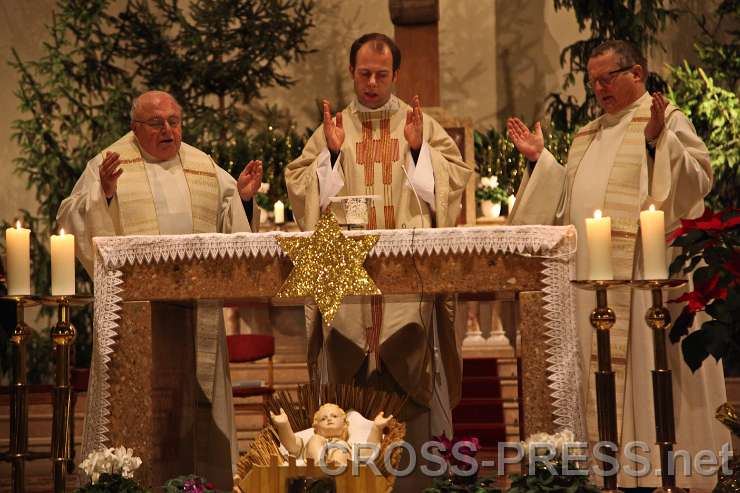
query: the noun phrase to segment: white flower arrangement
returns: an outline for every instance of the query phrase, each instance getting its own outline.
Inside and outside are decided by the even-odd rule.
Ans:
[[[563,451],[565,445],[572,447],[576,442],[574,433],[570,429],[566,429],[554,434],[538,433],[529,436],[527,440],[521,443],[524,453],[527,454],[531,451],[537,451],[546,449],[555,451],[556,457],[560,456]]]
[[[125,478],[132,478],[135,470],[138,469],[142,462],[140,458],[133,456],[133,449],[122,446],[115,448],[110,448],[91,452],[87,457],[79,466],[91,479],[92,485],[97,482],[101,474],[119,474]]]
[[[490,176],[488,177],[481,177],[479,186],[476,191],[476,198],[480,201],[490,200],[495,203],[499,203],[505,201],[507,198],[507,194],[499,185],[498,176]]]
[[[498,177],[496,176],[492,176],[488,177],[481,177],[481,185],[485,187],[494,188],[498,187]]]

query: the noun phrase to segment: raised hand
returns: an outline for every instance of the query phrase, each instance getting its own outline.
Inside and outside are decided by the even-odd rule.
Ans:
[[[262,161],[258,160],[251,160],[245,167],[239,176],[237,182],[237,189],[242,200],[247,201],[251,200],[257,192],[261,184],[263,170]]]
[[[271,420],[275,426],[279,426],[279,425],[288,423],[288,418],[285,412],[281,407],[280,410],[279,414],[274,414],[271,410],[270,413]]]
[[[334,121],[331,116],[330,108],[328,100],[324,99],[323,102],[323,124],[325,137],[328,149],[334,154],[338,154],[340,151],[345,138],[345,133],[342,124],[342,113],[338,112]]]
[[[534,132],[531,132],[527,126],[519,119],[515,117],[507,119],[507,131],[509,138],[516,148],[520,152],[530,161],[537,161],[544,148],[544,137],[542,131],[540,122],[535,123]]]
[[[648,142],[656,140],[660,135],[665,127],[665,112],[668,102],[659,91],[652,94],[651,116],[644,130],[645,139]]]
[[[393,414],[385,417],[383,411],[380,411],[374,419],[373,423],[378,429],[383,430],[393,418]]]
[[[111,199],[115,195],[117,187],[117,181],[123,172],[123,170],[119,168],[120,163],[119,154],[114,152],[107,152],[104,157],[99,169],[99,176],[104,194],[107,199]]]
[[[404,136],[412,151],[419,151],[423,142],[423,114],[420,105],[420,99],[418,95],[415,95],[412,101],[412,109],[407,112],[406,123],[404,129]]]

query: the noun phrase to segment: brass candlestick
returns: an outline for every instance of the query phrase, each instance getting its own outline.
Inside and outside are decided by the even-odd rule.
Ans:
[[[608,307],[607,298],[607,290],[619,286],[626,285],[628,281],[614,280],[585,280],[572,282],[578,289],[592,290],[596,292],[596,306],[590,316],[591,325],[596,329],[598,361],[598,369],[595,373],[598,427],[600,441],[616,445],[614,451],[610,448],[605,451],[605,455],[612,457],[614,462],[617,463],[618,447],[615,376],[611,363],[610,330],[616,321],[615,311]],[[617,492],[617,474],[604,475],[604,486],[601,491],[610,492]],[[606,459],[602,462],[602,467],[605,471],[608,463]]]
[[[31,459],[28,449],[28,419],[27,356],[27,340],[30,335],[31,330],[24,320],[25,307],[36,304],[35,298],[28,296],[11,296],[2,298],[16,302],[16,325],[10,337],[10,342],[13,348],[12,363],[12,373],[10,387],[10,445],[8,453],[3,455],[3,459],[12,463],[12,491],[16,493],[25,492],[25,461]]]
[[[55,368],[55,382],[53,394],[53,419],[51,456],[53,468],[54,493],[65,493],[66,483],[67,463],[70,457],[71,441],[70,443],[72,414],[71,403],[71,396],[72,392],[70,380],[71,349],[76,335],[76,330],[70,321],[70,305],[82,306],[93,301],[93,298],[81,296],[53,296],[42,299],[45,304],[57,305],[58,314],[57,323],[51,330],[51,336],[54,348]]]
[[[675,474],[669,469],[669,461],[675,442],[675,425],[672,388],[672,373],[668,366],[666,339],[671,325],[670,313],[663,305],[662,288],[675,288],[684,285],[688,281],[677,279],[670,280],[655,280],[633,281],[630,283],[635,289],[650,290],[652,294],[652,305],[646,312],[645,319],[653,334],[655,368],[652,372],[656,441],[660,449],[661,475],[662,486],[655,489],[654,492],[685,493],[683,489],[675,485]]]
[[[76,330],[70,322],[70,309],[69,298],[65,296],[57,297],[58,311],[58,320],[51,332],[55,356],[55,382],[53,398],[52,460],[53,464],[54,488],[55,493],[65,492],[66,487],[66,462],[70,455],[70,433],[71,405],[70,364],[71,348],[76,335]]]

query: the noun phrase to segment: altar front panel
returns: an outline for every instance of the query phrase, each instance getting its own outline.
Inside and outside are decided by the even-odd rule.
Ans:
[[[144,464],[150,465],[136,472],[143,484],[159,485],[185,471],[194,471],[195,438],[192,434],[195,412],[194,376],[195,372],[195,338],[194,311],[192,303],[150,302],[127,302],[122,305],[121,322],[116,343],[116,357],[111,360],[109,384],[111,390],[109,399],[110,405],[109,445],[114,446],[124,445],[134,449]],[[183,447],[184,442],[190,443],[190,447]]]
[[[545,267],[541,258],[479,252],[427,253],[398,256],[370,256],[365,263],[366,269],[382,293],[386,295],[421,293],[430,294],[458,294],[463,298],[479,299],[493,296],[497,292],[540,291],[544,287],[541,273]],[[122,273],[121,298],[126,301],[161,300],[221,299],[233,301],[254,300],[269,300],[275,303],[290,304],[302,304],[304,299],[277,299],[276,294],[292,268],[292,262],[285,256],[239,258],[192,258],[174,262],[140,263],[126,265],[120,268]]]
[[[160,360],[173,354],[156,342],[193,331],[192,316],[178,317],[191,322],[172,323],[172,318],[157,316],[159,305],[187,311],[195,299],[221,299],[234,301],[255,299],[277,303],[304,303],[305,299],[279,299],[274,297],[293,266],[276,241],[277,236],[306,236],[306,233],[272,233],[259,234],[164,236],[96,238],[95,321],[93,368],[82,453],[105,446],[125,444],[143,456],[141,475],[155,485],[162,478],[193,469],[187,467],[192,456],[180,447],[171,458],[166,444],[175,438],[171,429],[161,426],[168,408],[182,406],[170,389],[182,382],[186,374],[195,375],[194,362],[186,357],[177,369]],[[380,237],[364,265],[383,294],[456,294],[473,299],[495,299],[502,293],[519,301],[525,425],[526,433],[566,427],[582,433],[581,413],[576,390],[580,381],[576,355],[577,345],[571,317],[572,289],[569,282],[574,270],[575,232],[573,227],[518,227],[375,231]],[[194,418],[186,412],[172,415],[179,428]],[[135,418],[130,406],[132,387],[137,393]],[[347,236],[360,236],[368,232],[351,232]],[[159,371],[165,376],[153,385]]]

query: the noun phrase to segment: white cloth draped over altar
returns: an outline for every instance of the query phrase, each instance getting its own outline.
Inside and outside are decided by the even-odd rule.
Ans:
[[[576,239],[575,228],[571,226],[509,226],[494,228],[465,228],[409,229],[345,232],[350,237],[372,233],[380,236],[368,258],[433,254],[500,253],[540,258],[544,268],[539,274],[543,289],[543,308],[546,320],[545,339],[548,381],[542,384],[549,389],[555,427],[573,429],[579,439],[585,437],[585,413],[577,391],[584,376],[579,374],[577,353],[578,347],[574,326],[573,291],[570,281],[574,276]],[[110,363],[115,354],[120,320],[119,313],[125,297],[122,288],[125,267],[130,265],[208,259],[227,258],[249,260],[258,256],[285,257],[275,238],[307,236],[312,233],[271,232],[267,233],[205,234],[169,236],[100,237],[94,239],[96,253],[94,286],[95,294],[93,357],[83,444],[83,456],[91,451],[108,445],[111,420],[109,405],[110,392],[109,379]],[[516,280],[511,278],[513,290]],[[275,293],[280,286],[274,286]]]

